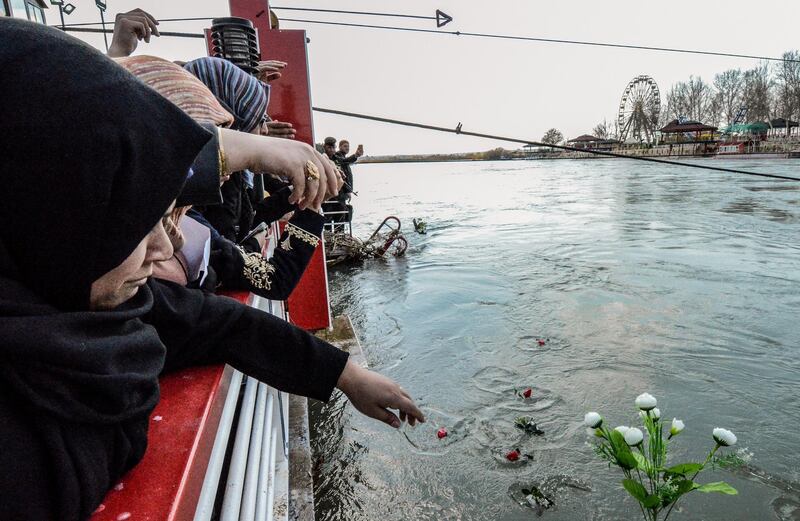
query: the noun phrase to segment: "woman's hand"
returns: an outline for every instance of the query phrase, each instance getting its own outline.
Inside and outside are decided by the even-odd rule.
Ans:
[[[310,146],[301,142],[234,131],[229,129],[220,129],[220,138],[226,158],[226,168],[229,173],[246,169],[258,174],[269,174],[287,178],[293,189],[289,202],[298,205],[301,209],[320,206],[330,189],[336,192],[335,167],[332,162],[317,152]],[[315,165],[319,174],[319,180],[308,176],[307,167],[309,160]]]
[[[274,60],[269,60],[267,61],[259,61],[257,68],[258,72],[257,75],[258,79],[265,82],[270,82],[279,79],[281,76],[281,71],[286,67],[287,63],[285,62]]]
[[[407,420],[412,427],[418,421],[425,423],[424,416],[407,392],[391,379],[363,368],[356,363],[349,359],[337,383],[337,387],[342,390],[356,409],[367,416],[381,421],[395,428],[399,428],[402,422]],[[389,409],[398,410],[399,417],[393,413]]]
[[[296,131],[291,123],[287,122],[283,122],[275,120],[271,120],[266,123],[266,128],[269,136],[288,139],[295,139],[296,135]]]

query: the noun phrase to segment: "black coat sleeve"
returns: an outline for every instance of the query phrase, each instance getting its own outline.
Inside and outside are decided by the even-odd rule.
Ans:
[[[220,190],[220,181],[218,149],[219,145],[217,130],[211,125],[202,125],[214,135],[200,151],[191,168],[191,173],[177,199],[176,206],[199,205],[216,205],[222,203],[222,196]]]
[[[295,212],[278,241],[272,257],[266,260],[259,252],[250,253],[244,252],[229,241],[222,239],[214,242],[210,262],[222,287],[229,290],[244,290],[272,300],[286,300],[299,282],[312,257],[319,242],[324,224],[324,218],[319,214],[308,209]]]
[[[228,298],[186,288],[173,283],[151,279],[148,283],[153,293],[154,304],[145,321],[155,328],[167,349],[165,372],[201,364],[228,363],[242,372],[283,391],[325,401],[329,399],[348,358],[348,354],[281,319]]]
[[[269,224],[276,221],[289,212],[296,210],[296,206],[291,204],[288,200],[292,192],[290,188],[286,187],[274,193],[255,204],[254,207],[255,214],[254,215],[253,223],[258,224],[262,222]]]

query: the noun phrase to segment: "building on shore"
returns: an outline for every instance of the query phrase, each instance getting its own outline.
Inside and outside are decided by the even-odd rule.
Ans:
[[[800,127],[800,123],[796,121],[788,120],[784,118],[777,118],[770,121],[770,128],[768,133],[769,137],[784,137],[788,138],[800,134],[800,132],[791,129]]]
[[[601,138],[586,134],[567,141],[567,144],[575,148],[586,149],[610,151],[614,146],[619,144],[619,141],[613,139]]]
[[[689,143],[698,143],[717,142],[716,132],[718,127],[704,124],[696,121],[680,121],[676,119],[670,122],[659,130],[661,136],[660,143],[664,144]]]

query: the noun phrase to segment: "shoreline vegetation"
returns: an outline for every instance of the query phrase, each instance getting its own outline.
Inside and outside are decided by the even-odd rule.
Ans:
[[[583,152],[570,152],[543,148],[530,150],[524,149],[505,149],[501,147],[486,151],[444,154],[418,154],[367,156],[360,158],[359,163],[411,163],[444,162],[497,161],[504,160],[544,160],[567,159],[615,159],[610,157]],[[730,159],[751,159],[766,158],[775,159],[800,158],[800,140],[756,143],[751,150],[736,154],[724,154],[708,153],[692,144],[675,145],[635,146],[626,146],[610,149],[616,153],[633,156],[658,157],[684,157]]]

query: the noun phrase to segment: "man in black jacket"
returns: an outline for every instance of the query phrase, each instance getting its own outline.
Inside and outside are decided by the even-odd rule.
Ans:
[[[340,197],[349,203],[353,189],[353,176],[351,168],[351,164],[355,163],[363,154],[363,145],[358,145],[356,152],[352,155],[348,156],[350,148],[349,140],[341,140],[339,143],[339,149],[332,158],[337,165],[342,170],[345,175],[345,184],[340,193]]]

